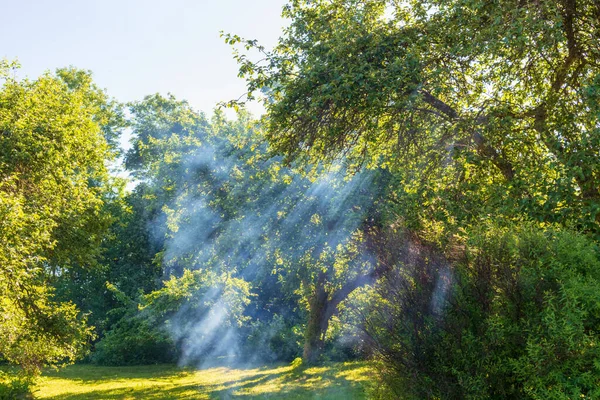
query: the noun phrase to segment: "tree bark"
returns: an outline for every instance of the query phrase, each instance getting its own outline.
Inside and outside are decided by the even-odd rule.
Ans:
[[[502,153],[490,145],[484,136],[476,129],[473,130],[472,139],[480,155],[490,160],[501,172],[507,181],[512,181],[515,175],[513,165],[504,157]],[[420,91],[424,101],[432,107],[445,115],[452,121],[458,121],[460,117],[459,113],[452,107],[425,90]],[[479,124],[486,119],[484,117],[480,117],[474,123]]]
[[[307,327],[305,333],[305,342],[303,352],[303,361],[307,364],[313,364],[318,362],[323,352],[325,342],[325,338],[330,320],[338,311],[339,304],[347,298],[355,289],[371,283],[391,269],[394,263],[386,259],[380,254],[380,258],[377,265],[370,273],[359,275],[348,281],[337,290],[330,293],[325,288],[327,277],[326,272],[320,272],[316,283],[314,292],[309,302],[309,317]],[[372,251],[376,251],[376,245],[370,243],[370,247]],[[375,241],[378,239],[370,236],[370,242]],[[374,235],[373,231],[369,235]]]
[[[325,314],[328,307],[328,294],[325,288],[325,272],[320,272],[313,295],[309,302],[309,317],[307,327],[305,333],[305,341],[303,353],[303,361],[309,365],[318,362],[322,354],[323,350],[325,337],[329,322],[329,317]]]

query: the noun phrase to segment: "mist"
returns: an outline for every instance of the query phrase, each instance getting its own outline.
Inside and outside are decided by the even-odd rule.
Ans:
[[[168,322],[169,333],[180,348],[180,364],[204,367],[218,361],[230,365],[272,361],[278,358],[268,347],[252,349],[247,345],[248,325],[257,321],[264,323],[261,330],[250,333],[256,343],[268,343],[278,331],[269,324],[277,317],[292,320],[302,313],[300,304],[290,308],[274,307],[267,309],[270,301],[280,301],[282,289],[305,284],[317,267],[313,264],[328,253],[336,253],[353,240],[353,235],[364,221],[366,211],[374,202],[374,171],[364,170],[350,174],[341,162],[320,169],[318,174],[310,174],[282,165],[279,156],[266,156],[265,146],[259,147],[262,159],[255,165],[249,165],[248,158],[254,154],[244,147],[239,147],[231,137],[214,135],[210,141],[188,151],[178,166],[180,179],[177,183],[177,193],[163,208],[164,213],[148,228],[154,232],[159,231],[154,225],[166,224],[162,258],[162,266],[166,277],[179,275],[185,270],[208,271],[222,277],[220,287],[210,287],[197,302],[207,306],[193,308],[183,305]],[[249,306],[240,313],[232,310],[223,288],[228,277],[240,279],[250,286]],[[346,278],[363,272],[374,258],[362,253],[360,261],[335,272],[335,257],[329,260],[333,280],[342,281]],[[248,179],[256,179],[256,174],[266,170],[275,171],[274,175],[253,184]],[[299,302],[302,296],[297,294],[292,302]]]

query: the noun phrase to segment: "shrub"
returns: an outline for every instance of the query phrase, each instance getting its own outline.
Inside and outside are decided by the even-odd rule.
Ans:
[[[123,316],[98,344],[92,357],[93,362],[104,365],[128,365],[173,362],[178,360],[182,363],[198,363],[208,356],[221,356],[234,351],[237,330],[247,318],[243,314],[249,295],[249,285],[243,280],[199,270],[185,270],[179,278],[174,276],[163,282],[162,288],[133,300],[128,297],[114,285],[108,284],[108,288],[123,305],[121,309],[113,309],[114,313],[122,313]]]
[[[489,226],[475,232],[463,241],[463,257],[451,263],[431,248],[421,245],[414,258],[405,262],[382,281],[365,317],[363,328],[365,336],[381,363],[387,390],[405,398],[484,399],[491,398],[559,399],[600,397],[600,302],[600,263],[597,245],[582,235],[565,231],[544,230],[530,226],[503,228]]]
[[[4,370],[0,370],[0,400],[31,399],[31,388],[33,384],[33,376],[24,372],[25,371],[9,367]]]
[[[300,356],[302,352],[303,333],[301,327],[293,319],[287,319],[281,315],[275,314],[270,321],[266,322],[255,320],[250,323],[248,328],[247,339],[244,349],[245,356],[248,360],[253,361],[269,362],[276,361],[291,361]]]
[[[123,365],[138,365],[160,363],[168,363],[176,361],[176,351],[172,340],[162,325],[158,326],[152,325],[148,319],[135,318],[122,318],[115,327],[107,333],[97,345],[92,357],[92,361],[97,364],[114,366]]]

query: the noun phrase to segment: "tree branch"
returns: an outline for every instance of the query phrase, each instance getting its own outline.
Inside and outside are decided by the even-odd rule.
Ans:
[[[511,163],[502,156],[502,154],[490,145],[485,137],[479,131],[475,129],[472,135],[472,139],[481,155],[491,160],[494,165],[499,169],[507,181],[511,181],[514,177],[514,169]],[[448,117],[453,122],[461,120],[459,113],[452,107],[427,91],[421,90],[420,92],[425,102]],[[479,116],[474,123],[481,124],[488,121],[487,116]]]

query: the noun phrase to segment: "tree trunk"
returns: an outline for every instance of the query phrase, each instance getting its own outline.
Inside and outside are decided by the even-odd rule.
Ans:
[[[370,272],[364,275],[359,275],[348,281],[338,289],[330,293],[326,291],[325,285],[327,278],[326,272],[320,272],[315,284],[315,288],[309,303],[309,315],[307,327],[305,333],[305,340],[303,352],[303,362],[309,364],[313,364],[319,361],[323,351],[326,334],[330,320],[338,311],[338,306],[356,289],[367,284],[369,284],[376,280],[393,267],[396,263],[395,258],[391,255],[385,253],[378,248],[383,246],[384,248],[388,246],[388,241],[384,240],[380,242],[373,241],[377,236],[373,235],[380,231],[372,229],[369,233],[370,243],[369,250],[380,256],[376,267]],[[404,251],[399,255],[395,256],[399,259],[405,257]],[[406,242],[402,249],[408,245]]]
[[[325,273],[321,273],[318,278],[313,296],[309,302],[309,317],[307,327],[305,333],[305,341],[303,353],[303,361],[309,365],[318,362],[323,350],[325,337],[328,326],[330,316],[327,315],[328,303],[328,294],[325,289]]]
[[[386,271],[390,269],[392,264],[383,262],[367,275],[360,275],[344,284],[341,288],[329,294],[325,289],[326,273],[321,272],[318,277],[313,295],[309,302],[309,315],[307,327],[305,333],[305,340],[303,352],[303,362],[310,365],[318,362],[323,352],[325,337],[328,327],[330,319],[337,313],[339,304],[343,301],[357,288],[370,283],[381,276]]]

